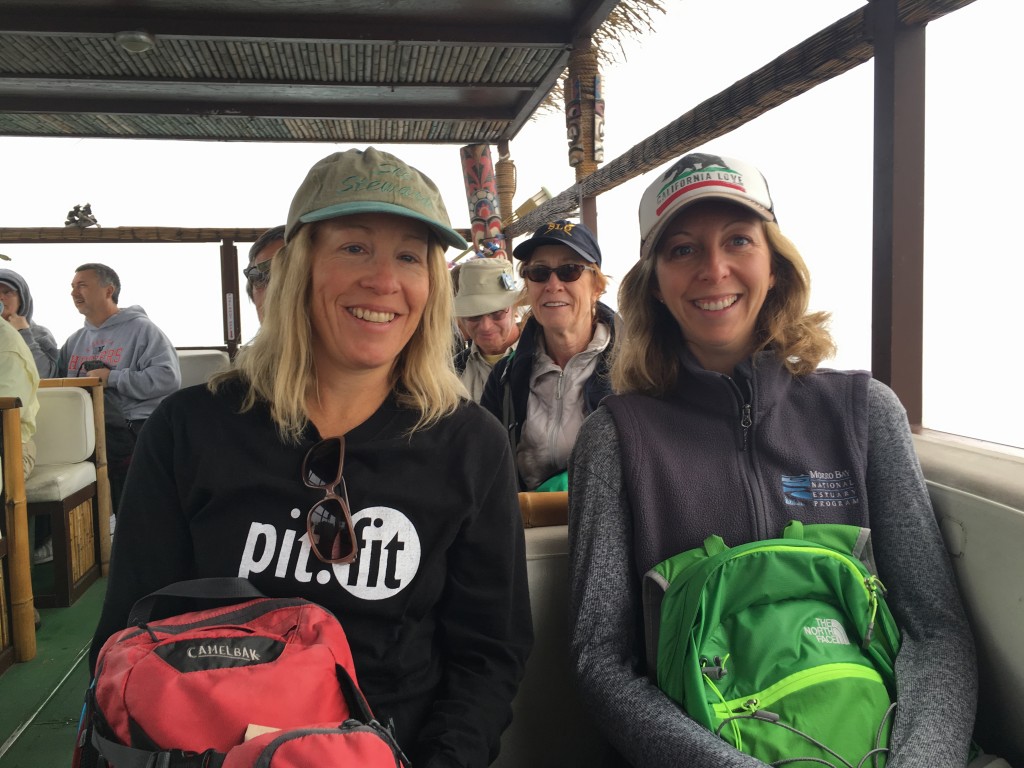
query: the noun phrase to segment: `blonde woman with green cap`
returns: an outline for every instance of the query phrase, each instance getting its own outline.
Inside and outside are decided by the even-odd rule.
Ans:
[[[92,650],[93,663],[105,638],[122,627],[134,600],[169,583],[198,576],[242,576],[269,596],[300,596],[325,606],[339,617],[348,636],[361,685],[378,720],[391,725],[400,745],[415,766],[486,766],[494,759],[533,638],[513,461],[501,425],[466,397],[451,362],[452,299],[444,250],[466,244],[452,227],[434,182],[393,155],[371,148],[335,153],[314,165],[294,196],[286,221],[284,251],[275,259],[260,332],[210,388],[194,387],[172,396],[151,416],[140,442],[121,506],[106,600]]]

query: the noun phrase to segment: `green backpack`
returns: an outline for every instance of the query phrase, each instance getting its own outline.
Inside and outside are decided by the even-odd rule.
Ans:
[[[742,751],[770,764],[786,762],[841,766],[883,766],[895,704],[894,662],[899,648],[899,632],[884,599],[884,588],[874,573],[868,529],[844,525],[805,525],[793,520],[780,538],[727,547],[719,536],[708,537],[703,546],[662,561],[644,576],[643,591],[648,668],[653,681],[696,721]]]

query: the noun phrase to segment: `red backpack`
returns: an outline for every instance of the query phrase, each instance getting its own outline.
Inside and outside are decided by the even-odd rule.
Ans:
[[[128,628],[109,638],[99,653],[94,680],[88,692],[73,767],[110,765],[116,768],[248,768],[256,766],[296,768],[318,765],[400,768],[408,763],[388,730],[375,720],[358,686],[350,649],[339,621],[326,609],[301,598],[266,598],[246,579],[220,578],[179,582],[141,599],[132,609]],[[153,619],[154,609],[166,596],[217,601],[218,607],[181,614],[165,619]]]

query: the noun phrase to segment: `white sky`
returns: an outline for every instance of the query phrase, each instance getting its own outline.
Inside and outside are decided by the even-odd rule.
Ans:
[[[1024,447],[1024,416],[1009,404],[1024,371],[1019,353],[1020,312],[1006,288],[1024,285],[1022,242],[1007,225],[1019,218],[1024,159],[1016,149],[1020,132],[1014,104],[1021,72],[1016,33],[1024,24],[1024,5],[1017,0],[979,0],[928,27],[925,426]],[[90,202],[102,226],[267,227],[283,222],[292,194],[313,162],[348,145],[275,144],[0,138],[0,226],[60,226],[72,205]],[[814,279],[813,308],[831,310],[840,352],[834,367],[870,367],[870,307],[872,66],[869,62],[708,145],[705,149],[754,162],[768,178],[782,229],[804,253]],[[658,20],[656,33],[626,44],[626,62],[603,71],[606,106],[605,158],[612,160],[687,110],[862,4],[854,0],[715,0],[667,0],[669,13]],[[123,278],[122,305],[141,304],[178,346],[222,344],[217,245],[2,245],[12,267],[28,280],[36,302],[35,318],[62,341],[83,322],[67,295],[74,267],[89,260],[111,264]],[[567,165],[563,115],[537,118],[510,145],[519,176],[516,206],[544,186],[556,194],[574,183],[574,171]],[[654,171],[599,198],[599,235],[607,273],[614,277],[606,301],[614,306],[618,280],[635,260],[638,246],[637,204]],[[384,145],[438,182],[455,227],[470,226],[457,146]],[[243,340],[256,329],[255,314],[243,303]]]

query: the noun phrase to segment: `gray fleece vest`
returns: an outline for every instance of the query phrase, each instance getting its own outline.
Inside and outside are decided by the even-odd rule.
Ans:
[[[729,546],[779,536],[786,523],[794,519],[807,523],[843,523],[867,527],[869,518],[865,479],[868,441],[867,373],[825,370],[795,378],[767,351],[738,367],[735,378],[705,370],[687,355],[677,391],[663,399],[639,395],[612,395],[602,401],[613,417],[619,437],[624,486],[632,505],[636,567],[640,576],[665,558],[698,546],[711,534],[719,534]]]

